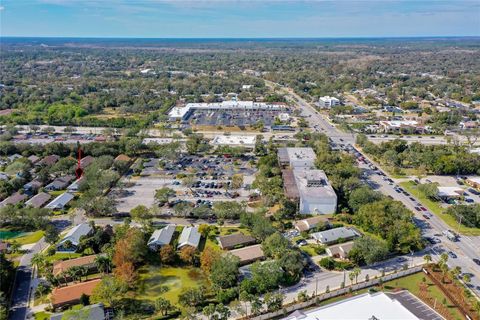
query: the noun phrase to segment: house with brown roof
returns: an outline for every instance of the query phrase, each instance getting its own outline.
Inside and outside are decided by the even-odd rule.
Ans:
[[[353,247],[354,242],[345,242],[347,243],[343,243],[331,246],[327,248],[326,247],[326,252],[330,257],[335,258],[347,259],[348,255],[348,254]]]
[[[38,162],[37,161],[37,165],[39,165],[50,166],[56,163],[60,158],[58,155],[48,155]]]
[[[326,224],[326,225],[330,224],[329,220],[323,216],[316,216],[314,217],[313,217],[301,220],[295,223],[295,229],[296,229],[300,232],[307,231],[312,229],[322,224]]]
[[[242,248],[229,251],[229,253],[239,258],[239,263],[240,265],[244,265],[252,263],[258,260],[262,260],[266,257],[265,256],[262,249],[261,244],[257,244],[259,245],[255,245]]]
[[[39,193],[27,201],[26,201],[25,205],[28,206],[30,206],[34,208],[39,208],[43,206],[51,199],[51,195],[47,193],[43,192],[41,192]]]
[[[114,162],[119,162],[117,161],[126,162],[130,162],[132,159],[128,156],[124,154],[121,154],[117,156],[114,160]]]
[[[83,158],[80,161],[80,166],[83,168],[85,168],[91,164],[95,159],[95,158],[91,156],[87,156]]]
[[[3,207],[10,204],[11,205],[15,205],[27,199],[27,195],[23,194],[21,194],[17,192],[3,200],[4,201],[0,202],[0,207]]]
[[[239,247],[255,244],[256,240],[255,238],[249,235],[246,235],[242,233],[234,233],[236,234],[232,234],[223,236],[219,236],[217,239],[220,247],[225,250],[230,250]]]
[[[60,274],[69,270],[70,268],[75,267],[86,267],[90,270],[92,270],[96,268],[95,264],[95,260],[97,257],[97,255],[88,255],[90,256],[85,256],[73,259],[58,261],[53,264],[53,268],[52,272],[54,276],[58,276]]]
[[[98,286],[102,279],[96,279],[91,281],[83,282],[64,287],[58,287],[53,290],[51,296],[51,303],[53,308],[57,308],[70,305],[76,304],[80,302],[80,297],[83,295],[92,296],[94,289]]]
[[[27,158],[32,164],[36,164],[40,159],[39,157],[35,155],[32,155]]]

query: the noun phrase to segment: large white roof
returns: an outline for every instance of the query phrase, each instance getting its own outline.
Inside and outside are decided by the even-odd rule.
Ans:
[[[298,311],[283,320],[297,320],[301,319],[306,320],[368,320],[372,319],[389,320],[417,320],[418,318],[397,300],[391,298],[382,292],[371,294],[368,293],[350,298],[315,309],[306,311]]]
[[[201,236],[198,230],[198,226],[193,226],[195,227],[185,227],[182,231],[181,236],[180,234],[178,248],[181,248],[187,245],[197,248],[199,244],[200,238]]]
[[[175,225],[171,224],[164,227],[165,228],[155,230],[151,236],[148,242],[148,245],[165,245],[169,244],[171,240],[176,227]]]
[[[251,136],[245,135],[216,135],[212,141],[213,145],[219,145],[240,146],[247,146],[251,147],[255,145],[255,143],[256,137],[252,135]]]
[[[297,187],[299,191],[301,198],[305,200],[312,200],[318,203],[324,200],[329,203],[333,198],[336,199],[337,198],[336,194],[334,190],[330,184],[324,170],[301,168],[295,168],[293,172],[296,182]],[[316,182],[318,183],[311,183]]]

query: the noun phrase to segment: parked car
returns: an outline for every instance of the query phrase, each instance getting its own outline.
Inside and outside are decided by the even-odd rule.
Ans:
[[[452,258],[457,258],[457,256],[454,252],[450,251],[449,250],[448,255]]]

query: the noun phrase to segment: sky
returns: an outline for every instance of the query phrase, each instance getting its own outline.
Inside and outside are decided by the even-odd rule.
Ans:
[[[271,38],[366,37],[439,36],[480,36],[480,0],[338,0],[334,1],[324,0],[209,0],[186,1],[182,0],[0,0],[0,36],[97,37],[187,38]]]

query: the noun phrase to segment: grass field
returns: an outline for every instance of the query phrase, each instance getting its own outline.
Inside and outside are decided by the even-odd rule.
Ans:
[[[44,235],[44,232],[42,231],[34,231],[36,232],[32,232],[25,234],[22,235],[22,236],[14,238],[14,240],[22,245],[35,243],[39,241]]]
[[[79,253],[55,253],[54,255],[50,256],[46,256],[47,261],[51,262],[55,262],[55,261],[71,259],[80,257],[82,255]]]
[[[146,266],[139,269],[139,277],[137,293],[137,298],[143,299],[154,300],[161,296],[167,299],[174,305],[178,305],[178,297],[182,290],[189,288],[198,287],[206,282],[202,275],[200,270],[196,268],[178,268],[168,267]]]
[[[48,313],[44,311],[40,312],[38,312],[34,314],[34,319],[37,320],[49,320],[51,315],[51,313]]]
[[[464,319],[464,318],[458,308],[454,306],[450,300],[448,300],[441,290],[422,273],[416,273],[416,274],[390,281],[385,283],[384,287],[386,291],[392,290],[396,288],[400,288],[405,289],[409,291],[418,297],[419,295],[419,285],[424,277],[426,278],[426,283],[431,296],[437,299],[437,303],[441,303],[445,298],[447,301],[447,307],[453,319]]]
[[[429,210],[440,218],[454,230],[459,232],[461,234],[475,236],[480,236],[480,229],[476,228],[469,228],[465,226],[461,225],[459,226],[455,218],[450,215],[444,213],[445,209],[441,207],[438,203],[426,197],[417,187],[414,182],[410,181],[405,182],[401,182],[400,184],[404,189],[410,193],[422,203]]]

